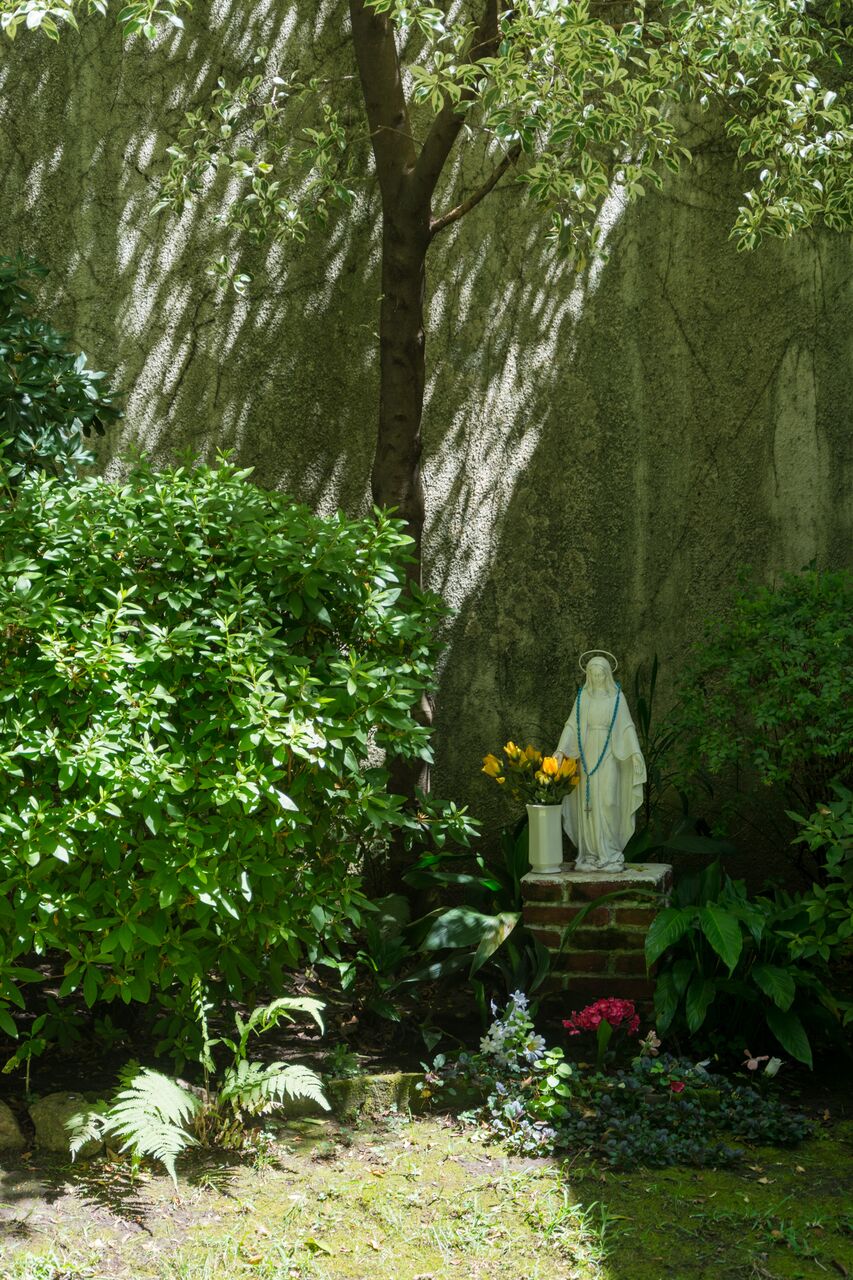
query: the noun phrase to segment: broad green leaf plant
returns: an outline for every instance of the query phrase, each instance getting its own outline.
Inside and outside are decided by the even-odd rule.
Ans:
[[[106,374],[88,368],[85,354],[69,349],[67,338],[55,330],[36,310],[32,289],[48,272],[33,259],[22,257],[0,257],[0,439],[7,438],[5,482],[15,484],[29,470],[41,470],[64,479],[73,479],[80,467],[93,463],[95,457],[87,445],[87,437],[104,434],[106,427],[122,416],[114,395],[104,381]]]
[[[421,830],[418,818],[387,787],[388,772],[375,755],[430,760],[429,730],[414,719],[419,698],[432,682],[438,599],[402,590],[409,541],[397,522],[378,512],[375,520],[321,519],[283,496],[258,490],[245,472],[226,463],[156,473],[143,465],[118,484],[93,479],[68,485],[37,474],[22,480],[14,503],[0,506],[0,1011],[4,1032],[14,1032],[10,1009],[23,1005],[21,983],[58,982],[61,999],[77,991],[87,1006],[155,1002],[164,1012],[163,1047],[180,1046],[193,1020],[189,994],[194,980],[212,975],[213,990],[236,997],[261,982],[282,989],[288,967],[340,952],[364,910],[359,871],[364,851],[381,849],[399,830]]]
[[[811,904],[821,904],[809,894],[748,897],[743,882],[730,879],[715,862],[701,873],[682,877],[676,886],[673,904],[660,912],[650,926],[645,945],[646,963],[658,966],[654,1001],[659,1032],[687,1032],[693,1043],[699,1035],[722,1054],[740,1053],[743,1043],[752,1043],[763,1025],[772,1050],[779,1046],[792,1058],[811,1067],[813,1055],[810,1034],[814,1029],[834,1037],[851,1019],[850,1005],[837,998],[837,984],[830,961],[849,948],[850,931],[826,941],[825,951],[798,944],[808,925]]]

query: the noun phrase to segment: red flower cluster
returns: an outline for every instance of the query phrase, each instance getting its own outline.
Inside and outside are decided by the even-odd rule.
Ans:
[[[597,1001],[579,1012],[573,1012],[570,1019],[563,1020],[563,1025],[571,1036],[586,1031],[596,1031],[602,1021],[608,1022],[614,1029],[620,1027],[629,1035],[635,1035],[639,1029],[640,1019],[632,1001],[613,998],[605,998]]]

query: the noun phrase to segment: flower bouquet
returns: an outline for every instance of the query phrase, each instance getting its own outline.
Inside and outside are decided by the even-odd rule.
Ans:
[[[490,753],[484,757],[482,772],[504,787],[512,799],[530,805],[560,804],[563,798],[572,791],[579,781],[577,761],[566,756],[560,761],[554,756],[546,756],[531,744],[523,749],[510,740],[502,749],[502,759]]]
[[[547,756],[531,745],[523,749],[510,740],[502,749],[502,759],[491,753],[484,758],[482,771],[504,787],[512,799],[526,804],[529,824],[529,854],[531,870],[537,873],[552,873],[560,870],[562,863],[562,835],[561,806],[563,798],[570,793],[579,781],[577,761],[568,757]]]

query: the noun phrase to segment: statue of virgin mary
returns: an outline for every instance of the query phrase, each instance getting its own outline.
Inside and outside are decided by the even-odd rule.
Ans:
[[[623,851],[635,829],[635,815],[642,802],[646,769],[634,723],[619,684],[614,681],[614,670],[603,651],[589,651],[594,654],[583,667],[583,654],[580,663],[586,677],[561,735],[555,755],[559,761],[566,755],[579,761],[579,783],[563,801],[563,826],[577,850],[575,870],[618,872],[624,869]]]

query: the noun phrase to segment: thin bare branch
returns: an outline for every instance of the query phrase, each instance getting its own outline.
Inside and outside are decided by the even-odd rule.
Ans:
[[[505,156],[485,181],[468,197],[446,213],[430,221],[430,234],[434,236],[446,227],[459,220],[479,203],[497,184],[510,167],[515,164],[521,153],[521,144],[517,144]]]

